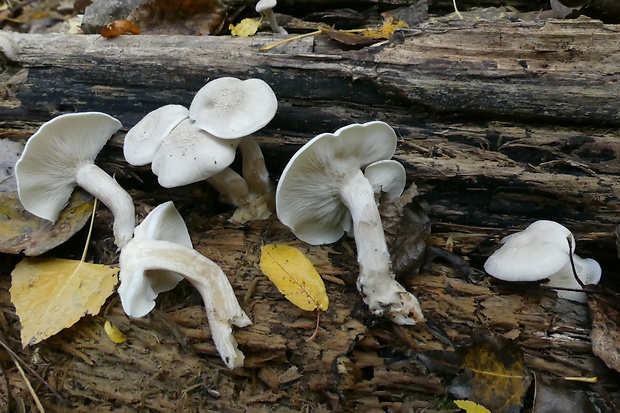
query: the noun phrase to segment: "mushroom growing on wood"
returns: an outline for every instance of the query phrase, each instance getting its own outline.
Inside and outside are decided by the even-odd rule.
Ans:
[[[15,167],[19,198],[26,210],[39,217],[54,222],[67,203],[76,185],[81,187],[103,202],[113,212],[114,218],[113,228],[116,245],[121,249],[132,237],[135,224],[135,212],[132,198],[114,179],[94,163],[96,156],[110,138],[122,126],[118,120],[106,114],[97,112],[86,112],[58,116],[44,124],[28,141],[21,156]]]
[[[277,101],[274,93],[266,83],[258,79],[241,80],[227,77],[210,82],[198,92],[192,102],[189,110],[179,105],[167,105],[148,114],[126,134],[124,146],[124,156],[129,163],[137,166],[152,163],[152,168],[162,186],[173,187],[205,180],[219,191],[225,201],[238,207],[230,221],[240,223],[254,219],[265,219],[271,215],[273,200],[271,184],[262,153],[256,141],[249,135],[266,125],[274,116],[277,109]],[[241,150],[243,177],[228,167],[234,159],[237,147]]]
[[[187,279],[199,292],[203,299],[213,340],[224,363],[231,369],[242,366],[244,358],[232,333],[232,326],[243,327],[250,325],[251,321],[240,306],[228,279],[219,266],[193,249],[190,237],[184,222],[172,202],[168,201],[152,210],[142,223],[135,228],[135,236],[121,251],[119,262],[120,270],[120,286],[118,290],[124,310],[130,317],[141,317],[149,313],[155,305],[155,299],[159,293],[174,288],[182,278]]]
[[[324,133],[313,138],[294,155],[283,172],[276,191],[276,209],[279,220],[289,227],[299,239],[314,245],[336,242],[351,226],[355,240],[360,271],[357,281],[357,287],[373,315],[389,317],[396,324],[411,325],[424,320],[417,298],[395,280],[390,268],[390,260],[379,212],[375,199],[373,184],[361,171],[365,168],[384,168],[394,174],[395,166],[376,166],[378,162],[391,158],[396,148],[397,138],[392,128],[384,122],[375,121],[363,124],[354,124],[344,127],[333,133]],[[381,187],[382,174],[376,174],[372,172],[376,187]],[[397,191],[392,194],[398,196],[405,184]],[[404,182],[404,177],[399,177],[400,182]]]
[[[506,281],[538,281],[548,278],[550,287],[577,289],[583,288],[575,278],[571,262],[571,254],[577,276],[584,285],[597,284],[601,276],[601,267],[594,259],[583,259],[574,253],[575,247],[574,236],[567,228],[556,222],[545,220],[539,220],[531,224],[523,231],[507,236],[500,241],[501,245],[487,260],[484,265],[485,271],[493,277]],[[557,290],[558,297],[580,302],[587,302],[587,295],[581,292]]]
[[[274,33],[285,34],[289,33],[283,28],[279,26],[276,19],[272,9],[277,5],[277,0],[259,0],[256,6],[255,10],[265,16],[269,21],[271,28]]]
[[[246,181],[251,192],[261,196],[271,193],[271,184],[261,149],[251,134],[266,126],[273,118],[277,112],[278,104],[275,94],[267,83],[259,79],[252,79],[242,80],[231,77],[222,77],[209,82],[197,92],[189,108],[189,117],[196,122],[197,127],[221,139],[240,139],[239,148],[241,152],[243,164],[243,176]]]

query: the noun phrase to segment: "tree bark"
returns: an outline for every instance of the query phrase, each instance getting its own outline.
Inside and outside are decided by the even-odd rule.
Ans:
[[[15,75],[7,88],[14,98],[5,99],[0,106],[3,129],[20,128],[23,121],[42,121],[65,112],[99,110],[117,117],[129,128],[154,108],[170,103],[189,104],[194,93],[210,79],[225,76],[262,78],[273,87],[280,104],[276,118],[258,135],[273,175],[277,175],[294,151],[315,134],[334,130],[348,123],[382,119],[394,127],[402,138],[396,157],[407,166],[408,177],[420,186],[433,221],[499,228],[526,224],[535,219],[553,219],[568,225],[579,239],[594,240],[611,254],[620,208],[618,114],[620,103],[618,63],[620,52],[620,27],[595,21],[577,20],[540,23],[507,21],[430,23],[396,34],[391,40],[362,50],[345,51],[323,36],[298,40],[265,52],[259,48],[276,40],[271,35],[248,38],[167,36],[124,36],[108,40],[97,36],[13,35],[22,52],[4,71]],[[118,150],[102,160],[124,165]],[[123,143],[119,138],[111,143],[118,147]]]

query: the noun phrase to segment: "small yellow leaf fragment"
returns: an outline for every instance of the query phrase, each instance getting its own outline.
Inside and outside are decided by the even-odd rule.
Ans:
[[[491,413],[489,410],[482,406],[472,401],[462,400],[455,400],[454,403],[460,408],[464,410],[468,413]]]
[[[113,342],[117,344],[121,344],[128,340],[127,339],[127,338],[116,326],[112,325],[110,321],[106,321],[104,325],[104,328],[107,335]]]
[[[113,293],[118,280],[118,268],[72,260],[53,258],[27,257],[18,264],[12,272],[11,298],[22,326],[21,337],[23,347],[35,344],[71,326],[84,316],[97,314],[108,297]]]
[[[397,29],[402,28],[407,28],[408,24],[402,21],[390,17],[386,19],[381,27],[377,29],[367,29],[361,32],[362,36],[381,39],[388,39]]]
[[[276,286],[285,297],[295,305],[304,310],[311,311],[318,309],[325,311],[330,306],[324,283],[320,276],[308,258],[301,252],[295,248],[289,246],[277,244],[270,244],[262,247],[261,252],[260,268],[263,272]]]
[[[260,21],[250,18],[246,18],[240,21],[236,26],[232,24],[229,25],[229,29],[231,32],[231,36],[246,37],[254,36],[258,30],[260,26]]]

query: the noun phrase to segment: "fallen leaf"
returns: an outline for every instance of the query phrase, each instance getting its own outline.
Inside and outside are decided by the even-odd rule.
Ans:
[[[608,367],[620,373],[620,305],[618,305],[618,298],[612,294],[613,299],[605,299],[603,295],[593,295],[588,301],[592,323],[591,340],[593,354],[600,358]],[[611,293],[611,291],[605,289],[604,292]]]
[[[191,0],[173,1],[147,0],[141,2],[126,18],[135,22],[146,32],[169,35],[180,34],[188,35],[201,34],[218,34],[224,26],[228,16],[228,6],[219,0]]]
[[[250,18],[245,18],[239,22],[236,26],[232,24],[229,25],[229,29],[231,32],[231,36],[246,37],[254,36],[258,30],[260,26],[260,21]]]
[[[382,193],[379,207],[387,243],[391,252],[391,258],[394,272],[397,278],[404,275],[416,275],[425,260],[426,242],[431,233],[431,224],[430,220],[417,199],[418,192],[416,185],[412,184],[397,199],[389,200],[387,194]]]
[[[4,253],[15,254],[23,253],[27,256],[37,256],[63,243],[84,227],[92,213],[93,203],[93,197],[84,191],[76,190],[72,195],[68,204],[61,213],[55,224],[35,216],[24,210],[18,196],[17,192],[0,192],[0,252]]]
[[[140,34],[140,28],[134,23],[128,20],[117,20],[110,23],[103,28],[100,33],[102,37],[107,38],[113,38],[117,37],[121,35],[130,34],[136,35]]]
[[[383,24],[380,28],[376,29],[366,29],[360,33],[363,36],[378,39],[387,39],[397,30],[401,28],[407,28],[408,24],[402,21],[396,19],[392,17],[389,17],[384,20]]]
[[[596,410],[590,400],[586,391],[581,390],[569,389],[566,382],[555,379],[543,377],[537,374],[535,377],[535,389],[532,413],[564,413],[569,412],[594,413]]]
[[[107,335],[113,342],[117,344],[121,344],[128,340],[127,339],[127,338],[116,326],[112,325],[110,321],[106,321],[104,325],[104,329]]]
[[[325,311],[330,306],[324,283],[317,271],[305,255],[295,248],[289,246],[276,244],[262,246],[261,251],[260,267],[263,272],[276,286],[285,297],[295,305],[304,310],[311,311],[318,309]]]
[[[12,272],[11,298],[22,326],[21,337],[23,347],[35,344],[71,326],[84,316],[97,314],[108,297],[112,294],[117,283],[118,268],[72,260],[53,258],[35,258],[23,258]]]
[[[474,402],[465,400],[455,400],[454,402],[457,406],[458,407],[464,410],[468,413],[491,413],[490,411],[483,406],[480,405]]]
[[[460,399],[467,399],[483,405],[494,413],[516,413],[521,412],[524,398],[531,382],[530,374],[525,364],[524,357],[519,347],[514,343],[500,336],[494,337],[483,337],[476,339],[471,346],[460,350],[462,356],[461,365],[462,372],[455,378],[449,387],[449,391],[453,397]]]

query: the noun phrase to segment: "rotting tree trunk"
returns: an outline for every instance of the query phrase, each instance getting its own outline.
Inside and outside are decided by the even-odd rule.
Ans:
[[[613,231],[620,215],[619,153],[620,95],[618,64],[620,60],[620,26],[580,20],[539,23],[487,22],[458,22],[426,24],[402,33],[390,42],[356,51],[343,51],[325,37],[307,38],[263,52],[258,49],[274,40],[270,35],[251,38],[165,36],[123,36],[109,41],[97,36],[13,35],[21,50],[18,59],[5,70],[4,78],[13,73],[7,99],[0,104],[0,118],[5,129],[22,127],[23,120],[42,121],[59,114],[73,111],[100,110],[117,117],[129,128],[147,112],[170,102],[188,105],[194,93],[210,79],[222,76],[260,77],[272,86],[280,102],[277,116],[259,138],[275,175],[297,148],[315,134],[334,130],[350,122],[385,120],[396,129],[402,138],[396,157],[406,164],[409,178],[420,185],[433,220],[474,226],[501,227],[524,224],[534,219],[554,219],[569,225],[578,238],[596,239],[598,250],[613,254]],[[119,150],[109,160],[123,165]]]
[[[434,245],[453,246],[454,251],[472,259],[474,275],[480,275],[480,242],[509,226],[544,218],[557,220],[573,228],[580,248],[590,248],[595,258],[614,256],[606,265],[607,280],[618,265],[613,237],[619,214],[619,99],[617,63],[620,56],[620,27],[578,21],[541,24],[507,22],[424,26],[395,41],[360,51],[343,52],[324,39],[306,39],[266,53],[257,50],[272,37],[248,39],[136,36],[107,40],[91,36],[16,35],[23,52],[1,75],[8,98],[0,104],[0,137],[25,140],[43,120],[70,111],[101,110],[120,118],[128,128],[149,111],[167,103],[189,104],[193,94],[209,79],[221,76],[260,77],[272,86],[281,102],[277,117],[258,137],[272,173],[277,176],[295,150],[314,135],[351,123],[385,119],[401,136],[396,157],[406,165],[408,176],[420,186],[434,227]],[[248,405],[267,406],[278,404],[295,410],[327,404],[330,411],[354,410],[426,411],[445,396],[447,382],[428,372],[414,357],[428,350],[450,349],[452,345],[439,341],[428,324],[404,328],[370,322],[354,286],[358,263],[344,243],[312,248],[296,240],[276,219],[254,222],[243,228],[228,227],[225,216],[199,216],[191,227],[196,249],[223,266],[254,325],[234,333],[248,360],[244,369],[223,373],[200,305],[182,288],[163,296],[150,319],[127,319],[118,303],[111,303],[104,316],[88,318],[38,347],[44,359],[56,361],[40,366],[66,397],[96,405],[127,405],[163,410],[202,405],[214,410],[243,411]],[[475,331],[495,332],[515,339],[524,349],[529,366],[538,373],[557,376],[596,376],[618,396],[615,378],[590,351],[587,308],[557,301],[552,293],[535,286],[524,292],[521,286],[499,286],[488,278],[470,283],[438,264],[432,271],[402,282],[419,297],[425,314],[454,342],[467,341]],[[313,343],[304,342],[314,327],[315,315],[300,311],[287,302],[258,271],[260,245],[273,242],[291,244],[308,254],[326,280],[332,306],[322,317],[321,333]],[[149,204],[139,209],[141,216],[159,197],[129,178],[135,174],[147,178],[146,168],[131,168],[121,159],[122,134],[118,134],[99,159],[105,168],[135,186]],[[131,337],[126,346],[114,346],[101,330],[105,316]],[[14,333],[17,322],[9,301],[7,276],[0,281],[0,303]],[[201,204],[185,197],[185,205]]]

